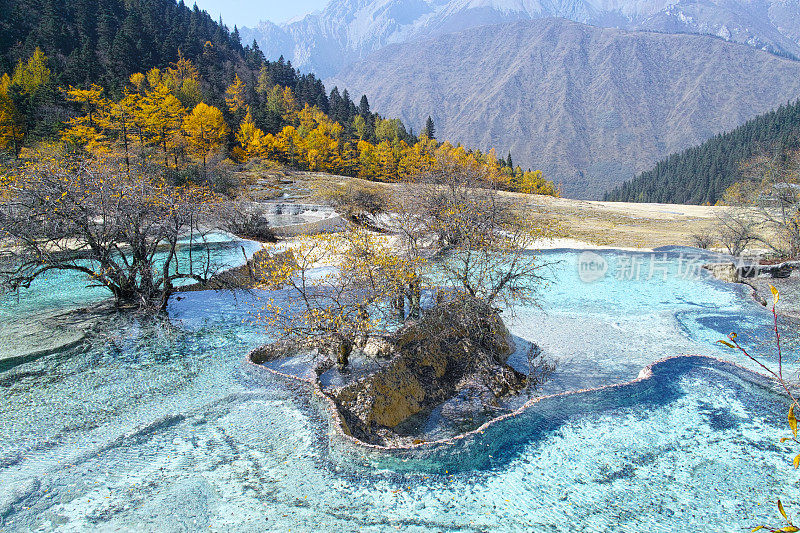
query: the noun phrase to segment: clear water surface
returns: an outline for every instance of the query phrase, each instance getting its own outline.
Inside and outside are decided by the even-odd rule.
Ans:
[[[761,379],[743,369],[707,358],[675,358],[654,367],[653,378],[627,385],[545,398],[523,414],[458,443],[410,453],[369,453],[335,436],[321,407],[302,384],[284,382],[245,362],[244,354],[266,338],[248,319],[258,294],[193,292],[172,301],[169,310],[172,324],[108,315],[81,345],[0,370],[0,520],[7,531],[413,531],[734,531],[774,520],[778,513],[769,501],[781,496],[790,514],[800,507],[800,473],[791,468],[792,447],[777,440],[786,433],[785,402]],[[583,283],[577,274],[578,251],[560,250],[541,254],[553,264],[538,305],[523,306],[507,319],[520,345],[534,341],[560,363],[546,395],[634,380],[643,367],[661,358],[683,354],[703,354],[747,365],[745,360],[713,343],[735,328],[755,350],[766,337],[770,317],[741,287],[683,274],[685,249],[666,252],[666,273],[649,271],[650,254],[641,255],[642,272],[631,280],[623,269],[631,257],[624,252],[601,252],[610,272],[603,280]],[[83,289],[80,280],[67,276],[36,284],[18,300],[6,299],[0,307],[0,318],[37,321],[37,312],[96,302],[105,295]],[[219,248],[219,258],[235,265],[242,255],[237,242]]]

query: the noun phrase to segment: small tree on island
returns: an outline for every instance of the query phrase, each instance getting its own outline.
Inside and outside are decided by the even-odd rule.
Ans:
[[[259,273],[262,287],[270,289],[288,288],[289,305],[270,299],[259,310],[258,319],[268,330],[278,334],[293,347],[302,344],[324,348],[336,355],[337,364],[347,366],[354,345],[391,321],[391,313],[385,304],[388,299],[417,276],[418,262],[398,255],[390,246],[386,237],[377,235],[355,225],[338,234],[306,236],[293,243],[286,254],[259,255],[253,270]],[[335,263],[335,268],[324,268]]]
[[[155,173],[127,173],[122,165],[104,160],[59,157],[40,155],[35,163],[24,165],[3,174],[0,195],[0,284],[7,289],[27,287],[37,278],[50,271],[72,271],[86,275],[89,285],[105,287],[112,293],[118,306],[132,306],[155,310],[164,309],[177,281],[185,278],[204,283],[213,273],[209,246],[202,238],[199,222],[218,201],[208,188],[190,185],[175,188]],[[182,265],[178,260],[178,240],[185,236],[190,238],[190,249],[200,244],[201,264]]]
[[[479,309],[472,302],[479,301],[485,306],[503,305],[507,308],[517,302],[532,299],[542,279],[541,270],[544,266],[530,250],[536,239],[546,234],[550,223],[543,219],[531,221],[517,215],[513,198],[502,198],[493,184],[479,169],[451,165],[419,177],[416,184],[404,184],[388,203],[384,234],[374,233],[355,223],[339,234],[304,237],[288,245],[287,252],[264,257],[255,270],[261,273],[261,286],[272,289],[289,287],[289,298],[281,303],[271,299],[259,312],[259,320],[292,347],[305,343],[335,352],[338,365],[346,367],[352,347],[376,333],[386,334],[407,322],[419,319],[425,311],[421,295],[428,291],[428,307],[460,299],[466,309]],[[333,348],[323,345],[332,340]]]
[[[546,265],[537,258],[533,251],[538,240],[550,236],[553,222],[543,215],[522,215],[518,198],[501,194],[497,184],[486,171],[478,166],[467,166],[445,161],[438,168],[415,177],[413,184],[402,190],[395,203],[397,211],[403,213],[394,229],[404,237],[403,241],[408,255],[430,258],[434,276],[442,283],[491,305],[502,305],[510,309],[515,303],[531,301],[543,281],[541,274]]]

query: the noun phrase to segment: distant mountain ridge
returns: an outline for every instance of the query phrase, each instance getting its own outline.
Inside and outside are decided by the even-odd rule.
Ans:
[[[562,183],[565,196],[594,199],[672,153],[694,145],[800,96],[800,62],[780,58],[759,50],[707,36],[676,35],[597,28],[560,19],[547,19],[476,28],[426,41],[387,47],[350,67],[331,82],[356,94],[368,93],[373,108],[386,115],[400,117],[407,124],[420,128],[430,113],[442,137],[480,148],[496,147],[503,153],[510,149],[516,163],[544,171],[549,179]]]
[[[334,75],[348,65],[388,45],[429,38],[480,26],[524,20],[559,17],[596,26],[657,31],[668,33],[710,34],[789,57],[800,57],[800,0],[332,0],[323,10],[280,26],[268,22],[240,30],[244,43],[256,40],[267,57],[275,59],[282,55],[295,66],[324,78]]]

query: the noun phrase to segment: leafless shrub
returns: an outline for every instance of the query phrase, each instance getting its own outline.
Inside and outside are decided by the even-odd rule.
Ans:
[[[259,241],[273,243],[277,241],[275,234],[269,224],[269,221],[263,212],[258,206],[250,205],[244,202],[228,202],[220,208],[218,215],[220,219],[221,226],[231,233],[240,237]]]
[[[698,248],[705,250],[709,248],[713,244],[715,240],[713,236],[706,233],[700,234],[693,234],[691,237],[694,245]]]
[[[493,305],[501,303],[510,308],[515,302],[531,300],[543,280],[542,271],[545,266],[532,251],[538,238],[548,235],[549,225],[547,221],[521,216],[512,198],[502,196],[497,185],[482,170],[459,166],[445,167],[417,176],[414,183],[401,189],[394,199],[392,210],[396,215],[393,228],[401,238],[401,244],[409,256],[430,258],[434,277],[455,290]]]
[[[378,188],[364,185],[357,185],[350,183],[344,186],[324,187],[317,192],[317,197],[332,204],[338,211],[350,220],[361,225],[373,225],[375,216],[385,212],[388,205],[386,197]]]
[[[749,210],[741,208],[731,208],[717,215],[716,231],[718,240],[723,244],[729,254],[735,257],[739,257],[751,243],[755,241],[759,238],[756,232],[757,220]]]
[[[794,258],[800,256],[800,149],[786,154],[764,155],[753,158],[745,164],[743,170],[748,179],[742,186],[747,186],[750,190],[747,196],[754,199],[751,205],[755,205],[760,219],[760,224],[765,231],[761,241],[782,258]]]

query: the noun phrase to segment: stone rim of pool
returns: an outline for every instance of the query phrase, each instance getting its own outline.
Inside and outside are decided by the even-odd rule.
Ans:
[[[769,381],[769,377],[737,363],[713,356],[684,354],[662,358],[642,368],[637,377],[631,380],[595,387],[561,392],[532,398],[513,411],[493,418],[476,428],[453,437],[409,444],[383,445],[365,442],[346,431],[346,422],[334,401],[322,388],[319,379],[306,378],[282,372],[259,363],[254,362],[252,357],[263,348],[259,347],[246,354],[246,363],[260,371],[265,371],[280,378],[310,385],[312,394],[322,398],[325,403],[327,416],[332,420],[338,436],[363,449],[387,452],[419,450],[452,445],[473,436],[482,434],[488,429],[500,424],[504,421],[517,417],[538,403],[556,398],[563,398],[571,396],[612,390],[635,385],[653,379],[658,367],[670,362],[682,360],[717,363],[730,366],[734,369],[751,377],[751,381]]]

